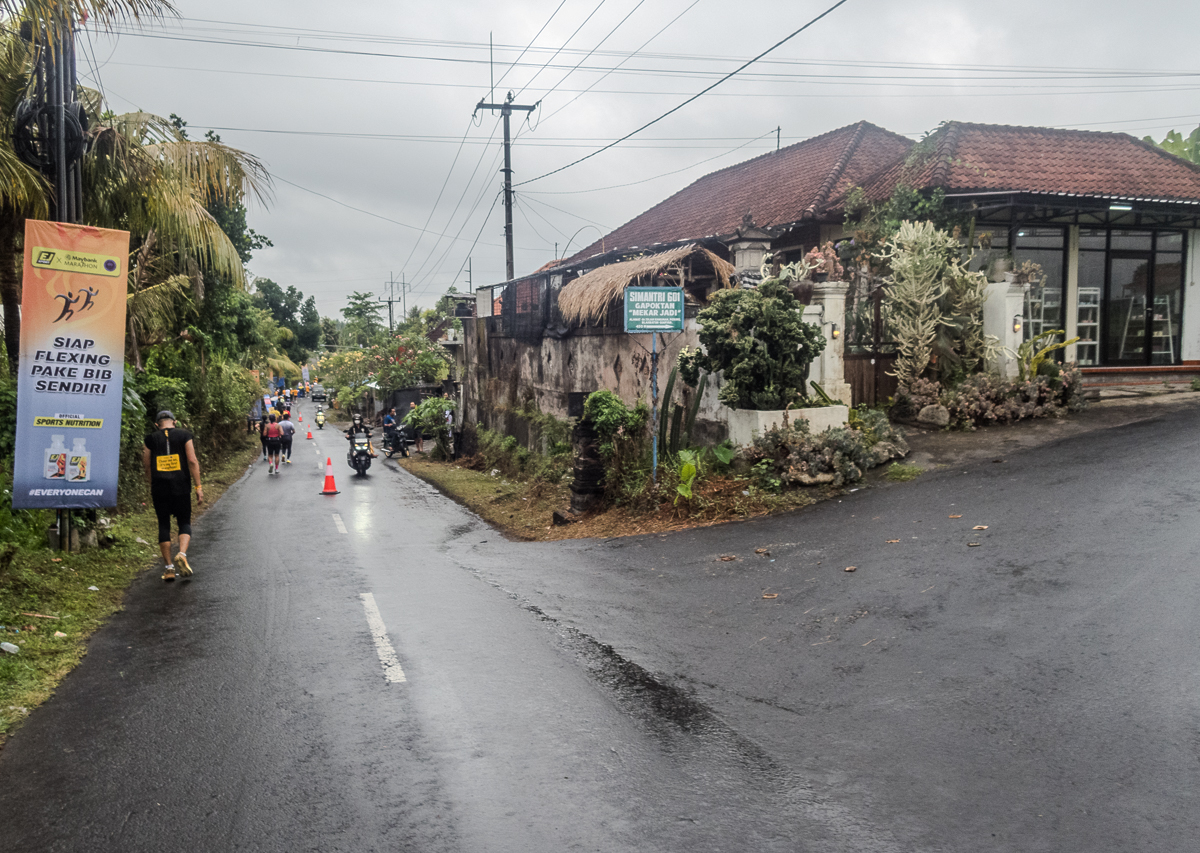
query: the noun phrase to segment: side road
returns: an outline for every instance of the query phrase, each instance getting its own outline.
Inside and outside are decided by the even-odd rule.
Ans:
[[[1098,406],[1088,418],[1010,435],[1006,447],[931,447],[938,434],[915,450],[942,467],[911,483],[858,491],[801,512],[666,535],[541,544],[458,541],[453,551],[458,561],[567,630],[594,637],[665,685],[680,688],[795,775],[797,790],[843,820],[845,828],[888,827],[891,838],[845,849],[960,850],[965,846],[996,851],[1183,849],[1200,829],[1194,780],[1197,678],[1191,663],[1200,653],[1193,612],[1200,586],[1194,567],[1196,504],[1200,497],[1200,407],[1193,396],[1154,407]]]

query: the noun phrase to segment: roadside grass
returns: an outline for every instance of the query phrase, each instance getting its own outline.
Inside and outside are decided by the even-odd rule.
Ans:
[[[467,507],[510,537],[541,542],[580,538],[606,538],[681,530],[803,508],[840,491],[835,489],[791,490],[778,495],[756,488],[745,479],[732,477],[710,477],[696,484],[692,501],[675,504],[667,500],[645,508],[614,506],[572,517],[566,512],[570,504],[569,483],[523,482],[470,469],[456,463],[435,462],[423,456],[395,460],[400,466],[436,487],[444,494]],[[552,513],[557,509],[575,520],[562,526],[552,524]]]
[[[9,733],[35,708],[51,696],[57,684],[84,658],[88,638],[113,613],[121,609],[124,593],[133,579],[153,565],[157,572],[157,522],[152,507],[144,504],[134,513],[112,514],[109,530],[116,538],[116,544],[75,554],[52,551],[45,547],[18,550],[5,572],[0,570],[0,622],[2,639],[19,647],[19,654],[0,653],[0,750]],[[194,518],[208,509],[245,471],[258,456],[258,442],[245,437],[229,452],[223,463],[204,471],[205,505],[194,510]]]
[[[922,474],[926,470],[916,464],[906,464],[894,462],[886,471],[884,476],[889,480],[895,482],[905,482],[913,480]]]

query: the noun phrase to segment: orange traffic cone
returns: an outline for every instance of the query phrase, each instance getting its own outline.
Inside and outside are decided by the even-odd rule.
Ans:
[[[303,417],[301,413],[299,416],[299,422],[303,422]]]
[[[313,439],[313,435],[311,431],[311,427],[309,429],[306,436],[307,440],[311,440]]]
[[[331,457],[327,457],[327,464],[324,484],[324,488],[320,494],[325,495],[335,495],[340,493],[336,488],[333,472]]]

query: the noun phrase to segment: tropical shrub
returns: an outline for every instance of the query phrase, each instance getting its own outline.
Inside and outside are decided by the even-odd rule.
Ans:
[[[432,455],[436,459],[448,459],[450,455],[450,426],[447,422],[446,413],[457,410],[457,403],[454,399],[439,397],[430,397],[423,400],[403,418],[403,423],[424,435],[432,435],[436,443]]]
[[[1045,373],[1023,380],[1009,381],[992,374],[979,374],[969,378],[942,395],[941,402],[949,410],[951,426],[964,429],[974,429],[980,425],[1012,423],[1023,419],[1059,416],[1065,412],[1077,411],[1087,406],[1082,391],[1082,373],[1074,366],[1063,368],[1049,361],[1043,367]]]
[[[886,297],[896,340],[897,357],[894,374],[902,386],[934,373],[953,378],[969,375],[981,369],[987,358],[999,345],[998,339],[983,334],[983,304],[986,298],[986,277],[981,273],[969,272],[962,259],[963,247],[958,235],[936,228],[931,222],[905,222],[885,244],[882,257],[890,265],[891,275]]]
[[[752,474],[759,484],[773,491],[790,486],[806,486],[826,484],[840,486],[860,480],[866,470],[907,454],[908,448],[901,432],[891,425],[884,413],[860,407],[856,416],[856,427],[830,428],[817,435],[813,435],[806,420],[801,419],[786,426],[774,426],[743,451],[743,457],[750,466]]]
[[[690,386],[697,385],[700,370],[723,373],[723,383],[719,395],[720,402],[733,408],[764,410],[783,409],[803,394],[810,363],[824,348],[825,340],[820,327],[803,322],[802,309],[783,278],[767,278],[755,289],[719,290],[698,314],[699,336],[704,351],[685,351],[680,354],[678,364],[681,378]]]

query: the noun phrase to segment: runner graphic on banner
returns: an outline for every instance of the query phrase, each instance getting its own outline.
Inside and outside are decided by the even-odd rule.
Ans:
[[[13,508],[95,508],[116,506],[122,410],[129,232],[42,221],[26,220],[13,498]]]

